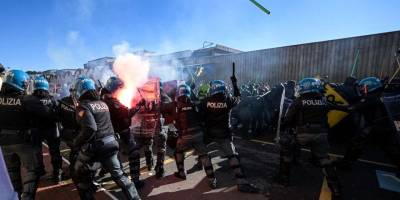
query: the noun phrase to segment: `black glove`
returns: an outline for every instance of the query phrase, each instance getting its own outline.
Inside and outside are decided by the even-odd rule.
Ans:
[[[146,105],[146,100],[145,99],[141,99],[138,104],[138,106],[142,106]]]

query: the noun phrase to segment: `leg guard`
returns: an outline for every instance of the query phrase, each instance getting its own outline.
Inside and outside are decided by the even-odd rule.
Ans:
[[[49,140],[51,139],[48,140],[49,146],[49,152],[51,157],[51,161],[53,169],[53,171],[59,171],[62,167],[62,158],[60,152],[60,138],[52,138],[54,139]]]
[[[127,198],[127,199],[132,200],[140,200],[140,198],[135,186],[132,182],[130,182],[128,178],[126,176],[123,176],[119,177],[113,177],[113,178],[116,183],[122,190],[124,194]]]
[[[180,151],[176,151],[178,152],[175,152],[175,157],[176,165],[178,170],[179,171],[174,174],[174,175],[178,177],[178,178],[185,179],[186,179],[186,173],[184,167],[184,153]]]
[[[217,188],[217,181],[215,177],[214,170],[212,165],[210,156],[207,154],[203,155],[199,155],[198,159],[202,162],[202,166],[204,166],[204,169],[207,177],[209,181],[209,184],[210,188],[215,189]]]
[[[212,165],[210,156],[206,154],[207,155],[199,155],[199,159],[202,163],[202,164],[204,167],[205,172],[208,178],[211,179],[215,178],[214,170]]]
[[[76,186],[79,193],[81,199],[88,199],[90,200],[95,199],[93,193],[97,190],[92,186],[93,176],[93,171],[91,170],[89,160],[91,159],[90,157],[83,154],[84,153],[79,153],[75,162],[74,167],[74,173],[72,177],[73,181]]]
[[[240,163],[240,159],[238,155],[233,155],[228,157],[229,164],[234,173],[234,175],[238,184],[247,183],[246,178],[241,167]]]
[[[332,197],[336,198],[340,198],[342,195],[340,183],[336,172],[335,168],[331,166],[324,166],[322,170],[326,177],[327,182],[330,189],[332,193]]]
[[[289,186],[290,182],[290,178],[291,164],[290,162],[286,162],[285,160],[281,158],[280,161],[280,165],[278,174],[276,178],[275,177],[275,181],[284,186]]]
[[[135,149],[132,154],[132,160],[130,164],[130,173],[132,181],[135,182],[139,181],[140,169],[140,149]]]
[[[24,178],[23,188],[23,192],[21,198],[22,199],[34,199],[38,185],[40,176],[38,175],[39,165],[37,154],[34,152],[39,150],[35,147],[30,146],[32,145],[24,145],[23,149],[20,155],[20,158],[24,167],[26,168],[26,174]]]
[[[115,152],[115,154],[110,156],[110,157],[105,158],[101,163],[103,166],[110,174],[115,183],[121,188],[126,198],[130,200],[135,200],[140,199],[134,184],[124,175],[124,173],[120,167],[120,163],[118,157],[117,158],[118,152]]]
[[[368,139],[370,131],[371,131],[371,127],[365,127],[367,128],[363,128],[360,134],[353,138],[349,146],[347,147],[345,155],[343,159],[344,161],[353,162],[357,160],[362,154],[362,151],[365,144]]]
[[[150,149],[146,149],[144,153],[145,153],[146,164],[149,171],[151,171],[154,165],[153,154],[153,153]]]
[[[162,166],[164,163],[166,151],[166,145],[167,137],[166,133],[161,132],[161,133],[158,134],[156,142],[157,144],[157,160],[156,165]]]
[[[8,172],[10,179],[15,191],[20,195],[22,194],[23,185],[22,184],[21,173],[20,175],[21,167],[21,163],[19,158],[16,153],[11,155],[5,155],[4,157],[6,164]]]

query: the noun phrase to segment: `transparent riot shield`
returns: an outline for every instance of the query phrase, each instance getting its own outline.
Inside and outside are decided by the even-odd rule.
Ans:
[[[394,129],[397,134],[397,139],[400,144],[400,90],[389,93],[384,93],[382,100],[388,113],[390,119],[392,123]]]

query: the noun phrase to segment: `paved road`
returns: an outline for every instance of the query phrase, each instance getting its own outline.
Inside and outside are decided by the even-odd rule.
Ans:
[[[226,160],[220,152],[215,150],[212,151],[212,161],[216,170],[216,174],[218,181],[218,189],[212,190],[208,187],[207,180],[203,171],[192,169],[195,162],[195,156],[189,153],[185,162],[188,173],[187,181],[183,181],[173,176],[176,169],[174,160],[171,158],[166,159],[166,175],[163,179],[159,180],[154,177],[154,171],[148,172],[144,165],[144,160],[142,160],[142,178],[146,181],[146,186],[139,191],[143,199],[156,200],[167,200],[171,199],[186,200],[198,199],[211,200],[239,200],[247,199],[252,200],[271,199],[275,200],[296,199],[329,199],[329,191],[326,186],[323,175],[320,169],[315,167],[308,162],[309,154],[306,149],[303,152],[299,164],[295,165],[292,174],[291,186],[287,188],[280,187],[272,183],[272,180],[277,171],[279,165],[278,160],[279,159],[278,150],[275,146],[268,142],[255,140],[249,141],[236,138],[235,142],[242,159],[242,164],[248,178],[251,182],[263,189],[263,193],[259,194],[244,194],[237,191],[233,177]],[[381,199],[383,200],[400,199],[400,194],[380,188],[378,182],[375,169],[391,172],[396,170],[386,163],[381,163],[357,162],[352,171],[340,171],[339,174],[343,184],[345,195],[345,199]],[[100,196],[105,199],[109,198],[122,199],[121,192],[109,178],[102,179],[103,185],[111,195],[102,192]],[[39,194],[39,199],[48,199],[46,195]],[[126,171],[128,171],[126,161],[124,164]],[[73,190],[73,188],[70,184],[67,188]],[[340,154],[340,151],[335,153]]]

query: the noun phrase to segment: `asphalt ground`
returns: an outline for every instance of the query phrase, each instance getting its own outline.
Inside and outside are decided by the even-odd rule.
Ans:
[[[291,184],[288,188],[274,184],[273,178],[277,173],[279,165],[279,148],[267,139],[260,139],[246,140],[236,137],[234,141],[241,156],[242,166],[249,180],[264,191],[260,194],[247,194],[238,192],[235,183],[233,176],[226,159],[213,145],[210,146],[213,164],[218,182],[218,188],[213,190],[208,187],[207,179],[203,170],[199,170],[193,167],[196,161],[192,151],[187,153],[185,163],[188,175],[186,180],[180,180],[173,175],[177,168],[170,149],[165,163],[166,175],[163,179],[156,179],[153,171],[148,172],[143,158],[141,162],[141,178],[147,184],[139,192],[142,199],[161,200],[177,199],[182,200],[202,199],[211,200],[274,199],[274,200],[297,199],[311,200],[316,199],[330,199],[330,193],[320,168],[313,166],[309,161],[310,154],[307,149],[303,149],[298,163],[293,166]],[[346,199],[380,199],[385,200],[400,199],[400,193],[395,192],[380,188],[375,171],[380,170],[388,172],[396,172],[396,170],[376,147],[368,148],[365,155],[360,161],[355,163],[351,171],[338,171]],[[38,191],[37,199],[53,199],[54,194],[59,199],[79,199],[73,185],[70,180],[55,186],[49,186],[43,183],[50,182],[42,179],[41,187]],[[96,199],[123,199],[121,191],[107,176],[100,180],[104,189],[96,193]],[[337,158],[343,154],[343,148],[334,147],[332,157]],[[129,171],[125,156],[123,156],[125,171]],[[378,159],[368,160],[370,158],[369,151]],[[69,151],[65,150],[63,154],[67,155]]]

